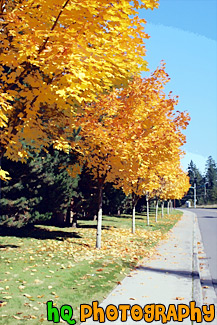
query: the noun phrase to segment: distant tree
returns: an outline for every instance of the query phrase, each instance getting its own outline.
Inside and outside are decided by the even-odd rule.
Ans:
[[[217,203],[217,168],[216,164],[214,160],[211,156],[209,156],[206,163],[206,169],[205,180],[208,184],[207,183],[208,187],[206,191],[207,201],[207,203]]]
[[[186,200],[194,200],[194,190],[192,187],[194,187],[194,184],[196,184],[196,194],[197,204],[203,204],[205,203],[204,198],[204,186],[205,184],[203,175],[201,174],[199,170],[196,166],[192,160],[191,160],[189,165],[188,168],[188,176],[190,177],[190,181],[191,187],[189,190],[186,196]]]
[[[87,219],[92,220],[97,217],[98,209],[98,186],[97,182],[93,177],[88,169],[84,166],[82,170],[78,184],[78,193],[77,197],[74,197],[73,200],[72,212],[77,218],[82,219]],[[104,214],[110,215],[114,215],[125,212],[126,197],[122,190],[114,188],[112,183],[106,183],[104,186],[103,197],[102,199]]]
[[[125,208],[126,200],[126,196],[122,190],[123,189],[119,189],[115,188],[114,187],[112,183],[106,183],[104,189],[103,201],[103,205],[104,213],[107,214],[118,215],[124,212],[126,207]]]
[[[97,183],[92,176],[86,166],[84,166],[80,175],[80,178],[78,184],[79,192],[78,196],[74,199],[74,204],[73,211],[75,215],[79,218],[92,220],[97,216],[98,210],[97,211],[98,203],[98,188]]]
[[[78,180],[78,176],[72,177],[69,175],[67,170],[75,161],[75,157],[50,148],[46,154],[44,151],[34,155],[25,163],[11,161],[6,158],[2,158],[2,165],[7,167],[11,175],[11,179],[2,183],[1,196],[0,202],[1,208],[0,220],[11,225],[16,225],[21,226],[31,222],[35,222],[50,218],[53,224],[62,225],[66,219],[67,211],[70,206],[72,197],[79,195],[76,191]]]
[[[35,206],[39,204],[42,198],[38,195],[38,189],[37,184],[35,187],[35,176],[33,172],[30,181],[29,174],[30,176],[31,167],[27,164],[23,164],[19,162],[10,161],[9,159],[3,158],[2,161],[3,166],[6,165],[8,170],[13,177],[13,178],[6,182],[2,182],[1,189],[1,195],[0,204],[1,208],[0,213],[0,222],[8,225],[20,227],[32,221],[36,216],[33,212]]]

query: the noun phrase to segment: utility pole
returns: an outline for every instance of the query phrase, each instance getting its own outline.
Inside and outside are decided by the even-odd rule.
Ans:
[[[196,208],[196,183],[194,183],[194,208]]]
[[[197,177],[195,177],[196,176],[194,171],[192,171],[194,176],[194,182],[194,186],[190,188],[193,188],[194,190],[194,208],[196,208],[196,181]]]
[[[204,196],[206,200],[207,191],[206,190],[206,185],[210,183],[206,182],[205,181],[204,188]]]

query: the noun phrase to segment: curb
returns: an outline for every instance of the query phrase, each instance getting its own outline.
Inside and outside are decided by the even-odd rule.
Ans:
[[[209,270],[209,266],[207,257],[205,253],[201,235],[196,215],[195,216],[196,231],[196,235],[197,257],[197,261],[199,269],[199,274],[202,293],[202,298],[203,304],[214,304],[215,306],[216,312],[217,314],[217,298],[214,287],[211,275]]]
[[[209,266],[207,256],[206,256],[202,240],[202,238],[198,222],[197,215],[193,212],[180,209],[183,213],[183,214],[187,212],[191,214],[193,218],[193,230],[192,234],[193,238],[192,253],[193,254],[192,259],[192,282],[193,286],[192,291],[192,300],[196,301],[198,307],[201,307],[203,305],[209,305],[214,304],[215,308],[215,318],[212,323],[215,321],[217,325],[217,298],[209,269]],[[204,320],[201,324],[208,324]]]
[[[198,253],[198,242],[200,242],[200,238],[199,227],[196,214],[193,213],[193,248],[192,252],[193,256],[192,257],[192,277],[193,285],[192,294],[192,298],[196,301],[198,306],[201,307],[203,304],[203,295],[201,281],[199,264]]]
[[[198,245],[199,241],[201,244],[201,237],[198,223],[196,214],[195,213],[188,210],[187,211],[183,209],[177,209],[184,213],[182,214],[184,215],[188,215],[193,218],[192,240],[192,300],[196,301],[197,306],[200,307],[204,304],[203,299],[203,292],[201,283],[201,279],[199,263],[198,254]]]

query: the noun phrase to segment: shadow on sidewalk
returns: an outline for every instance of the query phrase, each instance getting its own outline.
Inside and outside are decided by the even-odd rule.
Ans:
[[[200,279],[200,277],[198,271],[193,271],[191,272],[183,270],[178,270],[164,269],[141,266],[139,266],[135,268],[138,270],[150,271],[164,274],[168,274],[180,277],[192,278],[194,280],[199,279],[201,283],[201,286],[205,286],[212,287],[214,284],[214,287],[217,287],[217,279],[210,280],[208,279]]]
[[[201,279],[201,285],[204,286],[214,286],[216,289],[217,285],[217,279],[209,280],[210,279],[205,280]]]
[[[165,269],[155,268],[142,266],[138,266],[136,269],[147,271],[151,271],[164,274],[170,274],[176,276],[189,278],[191,277],[195,278],[199,278],[199,273],[196,271],[191,272],[183,270],[179,270]]]

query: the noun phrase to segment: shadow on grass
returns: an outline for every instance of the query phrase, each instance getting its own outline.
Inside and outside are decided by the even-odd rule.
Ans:
[[[132,218],[132,216],[130,215],[119,215],[121,216],[117,215],[113,215],[108,217],[112,218],[127,219],[131,220]],[[139,216],[138,215],[136,212],[136,220],[143,220],[143,218]],[[104,216],[104,220],[107,220],[105,218]],[[144,216],[146,215],[142,215],[140,216]]]
[[[88,229],[86,228],[93,229],[97,229],[97,225],[89,224],[90,225],[86,224],[77,224],[77,228],[81,228]],[[102,226],[102,229],[107,230],[111,229],[112,227],[112,226]],[[117,228],[115,227],[113,226],[114,227],[112,228]]]
[[[0,243],[0,249],[4,249],[7,248],[5,249],[10,248],[18,248],[21,246],[7,244],[5,245],[1,245]]]
[[[51,230],[43,228],[44,229],[33,226],[29,227],[17,228],[0,226],[0,236],[7,237],[5,236],[10,236],[24,238],[32,238],[45,240],[48,239],[55,239],[61,241],[62,241],[66,238],[81,238],[81,236],[75,232],[74,231],[70,232],[63,231],[59,230]],[[12,245],[10,246],[14,246],[16,245]]]

